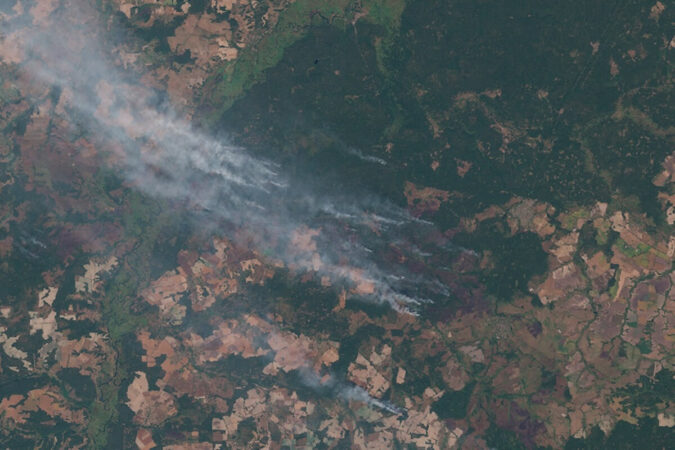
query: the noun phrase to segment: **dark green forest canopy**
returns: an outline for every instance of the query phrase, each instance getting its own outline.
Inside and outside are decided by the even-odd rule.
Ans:
[[[612,195],[638,197],[641,209],[658,222],[663,220],[651,181],[673,145],[673,129],[657,120],[673,114],[671,64],[656,31],[662,22],[643,20],[649,7],[643,2],[500,2],[411,1],[402,14],[400,31],[394,36],[388,29],[362,21],[348,28],[326,23],[310,27],[305,36],[288,48],[279,64],[265,72],[265,79],[223,115],[220,126],[236,131],[244,124],[257,126],[247,137],[271,153],[291,159],[291,164],[311,164],[321,171],[329,171],[337,165],[353,178],[396,197],[404,180],[462,193],[464,197],[453,201],[451,207],[464,216],[513,195],[542,199],[558,206],[610,200]],[[387,161],[389,167],[348,162],[338,150],[349,146]],[[621,65],[621,72],[612,74],[612,61],[625,61],[626,51],[639,47],[645,56]],[[457,159],[473,164],[464,178],[456,174]],[[429,168],[432,159],[441,163],[436,171]]]

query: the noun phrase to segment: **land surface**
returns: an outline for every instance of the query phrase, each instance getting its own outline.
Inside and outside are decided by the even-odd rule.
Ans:
[[[674,439],[675,247],[675,148],[673,71],[675,7],[659,1],[530,2],[411,0],[170,0],[162,2],[139,0],[8,0],[0,4],[0,20],[18,26],[0,37],[0,444],[8,448],[532,448],[667,448]],[[189,220],[190,210],[144,193],[121,177],[107,150],[113,145],[86,129],[68,90],[34,79],[23,68],[28,56],[17,43],[24,32],[59,21],[77,8],[72,21],[95,20],[113,62],[130,74],[130,82],[149,88],[205,133],[225,133],[250,152],[277,162],[290,176],[313,173],[317,191],[334,188],[381,198],[434,225],[437,236],[463,250],[450,252],[430,244],[416,255],[390,245],[390,261],[442,282],[449,294],[423,306],[416,316],[359,300],[373,288],[364,281],[349,291],[266,254],[265,250],[236,238],[237,231],[202,230]],[[309,224],[294,231],[293,246],[314,253],[322,230]],[[103,84],[95,95],[104,109],[108,89]]]

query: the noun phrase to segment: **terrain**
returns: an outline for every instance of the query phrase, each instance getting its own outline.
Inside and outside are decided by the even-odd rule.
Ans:
[[[0,7],[0,443],[7,448],[588,448],[667,448],[674,438],[675,246],[675,148],[673,67],[675,8],[662,2],[524,2],[413,0],[167,0],[9,0]],[[187,123],[208,142],[226,141],[284,174],[295,189],[270,192],[264,206],[283,205],[262,216],[220,198],[214,203],[196,199],[220,178],[150,188],[149,180],[171,180],[172,160],[180,170],[178,153],[134,177],[129,155],[162,154],[162,138]],[[114,84],[78,77],[88,63],[63,55],[64,73],[40,49],[87,48],[87,41],[97,42],[108,64],[121,74]],[[306,199],[352,206],[359,226],[324,209],[306,214]],[[30,37],[51,27],[65,30],[48,44]],[[373,267],[391,279],[407,279],[390,285],[370,276]],[[160,115],[134,121],[134,106]],[[391,291],[408,302],[382,300]]]

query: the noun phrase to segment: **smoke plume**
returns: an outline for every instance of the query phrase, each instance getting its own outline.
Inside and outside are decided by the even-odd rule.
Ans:
[[[318,194],[299,179],[290,180],[276,163],[257,156],[221,137],[215,137],[194,128],[188,119],[178,114],[165,102],[158,102],[156,93],[138,82],[140,74],[120,69],[111,51],[98,37],[101,24],[94,14],[82,13],[82,2],[67,2],[50,14],[50,20],[43,23],[28,22],[23,16],[13,18],[3,24],[5,46],[13,45],[22,57],[21,68],[38,82],[60,88],[67,111],[81,119],[84,126],[108,155],[108,160],[128,184],[154,197],[167,199],[192,211],[201,225],[215,227],[225,224],[246,230],[246,234],[260,249],[294,269],[313,272],[337,285],[347,286],[352,294],[371,302],[389,305],[399,312],[413,313],[432,296],[448,294],[439,281],[411,273],[404,265],[389,261],[383,256],[395,242],[398,249],[423,258],[424,253],[408,240],[408,235],[430,233],[434,229],[430,223],[410,216],[405,210],[380,199],[340,192]],[[358,149],[346,149],[349,153],[369,163],[386,164],[383,160],[365,155]],[[361,393],[355,388],[345,396],[357,397]]]

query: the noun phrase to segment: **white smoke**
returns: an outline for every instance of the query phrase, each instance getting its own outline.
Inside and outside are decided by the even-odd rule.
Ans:
[[[372,156],[366,155],[361,151],[353,148],[348,148],[348,153],[355,156],[360,159],[364,161],[378,164],[384,166],[388,165],[386,161],[380,158]]]
[[[412,294],[416,287],[402,280],[414,279],[401,265],[385,264],[375,256],[396,240],[405,240],[405,227],[432,227],[430,223],[410,216],[406,211],[388,203],[370,198],[354,198],[347,195],[319,195],[295,180],[291,183],[274,163],[255,156],[241,148],[197,130],[165,104],[153,105],[154,93],[135,81],[136,74],[125,72],[111,62],[111,54],[100,41],[96,16],[77,12],[83,5],[65,0],[63,6],[51,14],[49,25],[26,23],[20,18],[1,25],[13,42],[19,42],[25,58],[21,68],[41,83],[60,87],[69,107],[85,120],[85,126],[116,163],[119,173],[133,186],[150,195],[176,201],[195,211],[199,219],[214,226],[223,221],[245,229],[252,238],[285,263],[329,277],[333,283],[362,284],[368,288],[355,289],[360,297],[369,301],[387,304],[399,312],[415,314],[415,308],[431,300]],[[290,251],[292,233],[303,225],[319,220],[322,234],[317,239],[318,264],[312,252],[302,250]],[[428,287],[435,293],[447,294],[445,288],[436,281],[416,277],[415,282]],[[387,164],[382,160],[364,155],[359,150],[349,149],[349,153],[372,163]],[[354,241],[353,236],[368,235],[368,243]],[[360,395],[356,387],[349,396]]]
[[[389,402],[372,397],[366,390],[359,386],[353,384],[338,380],[335,376],[329,375],[325,377],[320,377],[311,368],[301,368],[299,372],[303,383],[316,391],[332,395],[345,401],[355,401],[363,403],[375,408],[383,410],[396,415],[404,415],[407,411]]]

